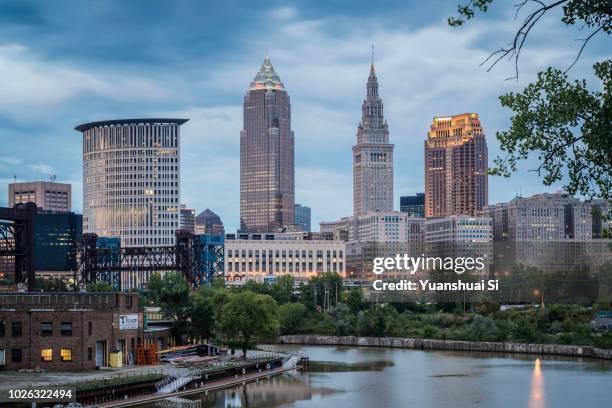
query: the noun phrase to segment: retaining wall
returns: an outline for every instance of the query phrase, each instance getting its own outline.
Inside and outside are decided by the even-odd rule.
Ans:
[[[548,344],[534,344],[499,342],[480,342],[445,340],[402,338],[365,337],[345,336],[293,335],[279,336],[279,342],[287,344],[359,346],[401,348],[428,350],[453,350],[479,352],[518,353],[543,354],[598,358],[612,360],[612,350],[596,348],[589,346],[583,346]]]

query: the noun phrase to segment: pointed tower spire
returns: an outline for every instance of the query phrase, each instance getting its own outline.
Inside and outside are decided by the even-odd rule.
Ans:
[[[251,83],[249,89],[272,89],[283,90],[284,86],[280,79],[278,75],[275,71],[267,52],[266,53],[265,57],[260,69]]]

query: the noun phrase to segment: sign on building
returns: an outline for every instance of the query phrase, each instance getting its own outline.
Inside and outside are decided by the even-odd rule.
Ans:
[[[127,330],[138,329],[139,325],[139,318],[138,314],[121,314],[123,315],[119,315],[119,329],[122,330]]]

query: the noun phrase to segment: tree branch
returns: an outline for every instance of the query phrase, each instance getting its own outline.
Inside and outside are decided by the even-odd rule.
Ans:
[[[555,156],[557,152],[569,146],[573,146],[575,143],[584,138],[584,134],[583,136],[578,137],[564,144],[557,146],[549,152],[549,153],[544,159],[538,168],[536,169],[528,170],[531,172],[537,172],[539,176],[541,171],[541,170],[547,162]]]
[[[589,36],[583,39],[579,39],[578,41],[582,41],[583,43],[579,50],[578,54],[570,65],[564,72],[565,73],[566,73],[576,64],[582,53],[587,44],[591,39],[592,37],[602,30],[602,29],[601,25],[597,30],[593,31]]]

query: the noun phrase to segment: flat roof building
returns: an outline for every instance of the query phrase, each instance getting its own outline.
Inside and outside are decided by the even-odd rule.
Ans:
[[[62,212],[71,212],[71,186],[70,184],[47,181],[33,181],[29,182],[10,183],[8,186],[8,203],[11,208],[20,203],[34,202],[40,210]]]

